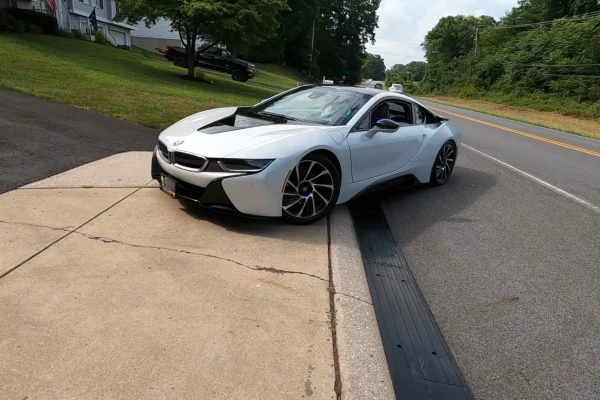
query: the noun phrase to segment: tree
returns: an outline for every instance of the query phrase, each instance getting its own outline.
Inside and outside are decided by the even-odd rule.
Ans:
[[[489,93],[506,101],[534,104],[544,110],[554,110],[572,115],[596,118],[600,104],[600,15],[596,14],[600,9],[599,0],[520,0],[517,7],[512,8],[498,23],[491,17],[455,16],[442,18],[426,36],[423,46],[428,60],[424,81],[418,89],[428,92],[450,93],[454,95],[470,97],[482,97]],[[477,32],[477,52],[475,48],[475,32]],[[529,96],[535,96],[535,101],[528,101]],[[586,13],[583,17],[567,18]]]
[[[361,70],[365,52],[365,44],[369,41],[374,42],[375,36],[374,32],[378,25],[377,11],[381,0],[321,0],[317,22],[315,45],[315,59],[318,64],[320,73],[330,79],[347,84],[353,84],[360,81]]]
[[[361,73],[363,78],[368,79],[379,80],[384,80],[386,75],[385,65],[384,61],[380,55],[374,55],[367,52],[367,56],[364,61],[362,65]]]
[[[200,50],[204,51],[215,45],[221,44],[234,51],[253,43],[264,41],[275,33],[279,25],[277,18],[280,11],[287,9],[286,0],[247,0],[243,1],[231,0],[121,0],[118,16],[114,19],[121,21],[125,20],[134,24],[143,20],[148,27],[154,24],[161,17],[170,20],[173,30],[178,31],[186,50],[188,72],[187,76],[193,80],[195,65],[196,41],[200,39],[209,43]]]

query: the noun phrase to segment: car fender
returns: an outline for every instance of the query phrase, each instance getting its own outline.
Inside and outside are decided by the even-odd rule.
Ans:
[[[341,184],[343,186],[352,182],[351,175],[351,162],[349,146],[345,136],[344,127],[333,129],[339,131],[339,135],[343,136],[343,140],[339,143],[331,137],[328,130],[324,130],[320,127],[317,129],[305,132],[299,135],[281,137],[268,142],[264,142],[228,155],[229,158],[255,158],[260,159],[294,158],[301,159],[311,152],[322,150],[330,152],[337,158],[341,168],[342,181]]]
[[[442,123],[440,124],[435,124],[421,125],[420,127],[424,134],[425,138],[424,137],[425,143],[421,150],[412,161],[415,161],[423,159],[433,160],[436,156],[444,143],[449,140],[454,140],[458,147],[460,144],[460,131],[450,123]]]

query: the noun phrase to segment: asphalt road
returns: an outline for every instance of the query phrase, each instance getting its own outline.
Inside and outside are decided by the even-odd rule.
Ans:
[[[158,135],[157,131],[79,108],[60,104],[6,90],[0,90],[0,194],[18,187],[108,156],[125,151],[150,150],[155,146]]]
[[[569,147],[574,147],[600,154],[600,141],[575,135],[509,120],[459,108],[423,101],[424,104],[438,108],[442,114],[444,110],[467,117],[539,137],[548,141],[526,137],[520,134],[497,128],[453,115],[447,114],[451,122],[460,128],[464,135],[463,143],[507,163],[588,201],[600,206],[600,157],[548,142],[555,141]]]
[[[396,238],[475,397],[481,399],[600,399],[600,275],[600,214],[568,197],[477,153],[463,147],[453,176],[448,185],[438,188],[418,187],[390,194],[383,201],[384,210]],[[600,206],[600,157],[450,115],[452,123],[462,129],[466,145],[520,169],[596,206]],[[469,117],[592,151],[600,152],[600,142],[468,111],[439,105],[433,106]]]

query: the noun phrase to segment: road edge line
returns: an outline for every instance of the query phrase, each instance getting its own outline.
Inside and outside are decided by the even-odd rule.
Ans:
[[[352,217],[347,204],[336,206],[329,219],[330,247],[331,285],[335,314],[332,318],[335,323],[341,396],[341,400],[368,399],[391,400],[396,398],[371,297]]]
[[[578,146],[552,139],[511,128],[501,125],[467,116],[450,111],[441,109],[432,106],[428,107],[439,112],[448,114],[477,123],[488,126],[511,133],[550,144],[596,157],[600,157],[600,152],[598,152]]]
[[[463,143],[461,146],[481,156],[497,163],[508,169],[521,175],[547,188],[597,213],[600,214],[600,207],[597,206],[583,199],[568,192],[532,175],[509,164]]]

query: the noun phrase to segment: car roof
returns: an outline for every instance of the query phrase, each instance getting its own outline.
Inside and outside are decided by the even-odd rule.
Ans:
[[[374,96],[385,92],[380,89],[352,86],[330,85],[323,85],[322,87],[328,88],[332,88],[336,89],[349,91],[356,92],[372,96]]]

